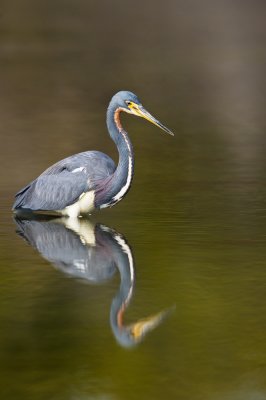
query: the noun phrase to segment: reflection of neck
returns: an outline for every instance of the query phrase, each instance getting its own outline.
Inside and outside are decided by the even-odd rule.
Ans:
[[[117,340],[122,346],[129,347],[134,345],[140,342],[148,332],[152,330],[159,325],[168,314],[170,310],[164,310],[158,313],[137,321],[129,325],[123,325],[123,319],[124,313],[132,297],[135,278],[134,263],[132,254],[130,248],[120,234],[115,234],[114,238],[122,251],[114,251],[113,254],[115,263],[120,273],[121,280],[119,290],[112,302],[110,313],[110,321],[113,332]]]
[[[133,290],[135,277],[134,264],[133,257],[131,251],[129,247],[125,241],[120,235],[116,234],[114,237],[122,251],[120,252],[116,252],[114,260],[119,271],[121,280],[120,284],[119,291],[115,297],[112,302],[110,316],[110,320],[113,330],[118,334],[124,329],[123,324],[123,314],[131,299],[133,294]]]

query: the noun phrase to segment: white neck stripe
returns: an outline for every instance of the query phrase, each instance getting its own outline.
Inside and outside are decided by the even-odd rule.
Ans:
[[[133,160],[130,143],[126,135],[123,131],[120,131],[120,134],[122,134],[126,144],[129,151],[128,164],[128,172],[127,179],[125,184],[115,196],[107,203],[100,206],[101,209],[106,207],[115,205],[116,203],[120,201],[127,192],[129,189],[133,176]]]
[[[115,235],[115,239],[117,242],[121,247],[123,252],[127,255],[129,263],[130,275],[130,280],[131,286],[126,298],[125,303],[127,304],[129,301],[132,295],[133,290],[134,278],[134,263],[131,251],[129,247],[126,243],[124,239],[119,235]]]
[[[132,180],[133,174],[133,162],[132,157],[133,156],[129,155],[128,162],[128,174],[127,179],[125,184],[117,194],[113,197],[112,201],[118,202],[125,194],[128,190],[130,186]],[[127,137],[122,131],[121,133],[123,136],[126,144],[128,148],[130,155],[131,153],[131,148]]]

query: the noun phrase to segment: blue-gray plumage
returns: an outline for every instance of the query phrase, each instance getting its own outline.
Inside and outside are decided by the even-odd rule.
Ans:
[[[122,199],[130,188],[134,171],[134,157],[132,145],[126,132],[123,128],[120,121],[120,112],[124,112],[145,118],[168,133],[173,134],[170,130],[163,125],[144,109],[136,95],[127,91],[120,91],[112,98],[107,111],[107,127],[110,135],[117,147],[119,154],[119,161],[117,167],[110,157],[100,151],[88,151],[71,156],[60,161],[48,168],[36,179],[19,191],[16,195],[13,210],[30,210],[34,212],[53,213],[74,217],[88,213],[94,210],[112,206]]]
[[[14,209],[23,208],[33,210],[60,210],[76,202],[81,194],[93,190],[97,187],[97,183],[105,179],[113,174],[116,168],[115,164],[112,159],[102,152],[94,151],[88,151],[71,156],[58,162],[46,170],[36,179],[16,194],[16,199],[14,205]]]

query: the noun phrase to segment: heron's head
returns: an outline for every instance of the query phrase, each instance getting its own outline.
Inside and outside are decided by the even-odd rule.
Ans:
[[[160,128],[169,134],[174,135],[172,131],[170,130],[154,117],[144,108],[137,96],[133,93],[129,91],[121,91],[112,97],[111,103],[114,103],[120,110],[136,116],[141,117],[147,120]]]

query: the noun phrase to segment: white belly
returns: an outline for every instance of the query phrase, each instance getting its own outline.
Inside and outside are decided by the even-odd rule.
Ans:
[[[57,210],[57,212],[61,214],[72,218],[76,218],[81,215],[90,213],[91,212],[95,209],[94,204],[94,197],[95,199],[94,191],[90,191],[85,193],[84,193],[79,197],[78,201],[71,205],[61,210]]]

